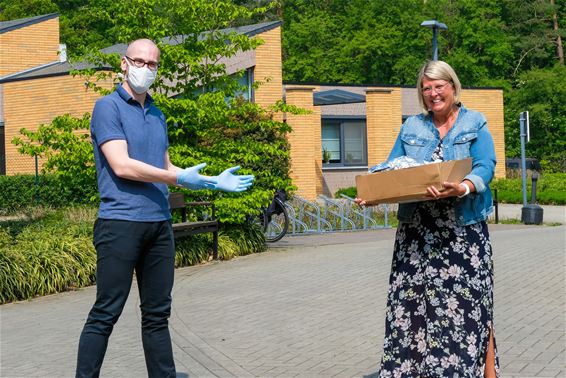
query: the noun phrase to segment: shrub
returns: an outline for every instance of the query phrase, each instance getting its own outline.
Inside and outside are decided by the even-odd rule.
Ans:
[[[558,205],[562,205],[566,204],[566,173],[546,173],[539,176],[537,184],[537,203],[541,204]],[[501,203],[522,203],[522,181],[519,173],[519,178],[496,179],[489,185],[493,192],[497,188],[498,201]],[[357,191],[355,187],[341,188],[335,193],[335,197],[339,198],[340,194],[344,194],[355,199]],[[531,197],[531,178],[529,174],[527,178],[527,198],[530,203]]]
[[[38,206],[42,207],[57,208],[73,205],[87,204],[92,202],[92,193],[96,191],[96,184],[94,181],[90,187],[82,186],[73,187],[62,181],[58,175],[54,174],[45,174],[38,176],[37,185],[35,175],[26,175],[0,176],[0,206],[0,215],[10,215],[28,211],[32,207]]]
[[[66,212],[58,211],[48,211],[30,218],[7,222],[3,222],[0,235],[0,303],[30,298],[35,296],[49,294],[85,286],[94,283],[96,262],[96,257],[92,243],[92,224],[95,214],[94,209],[71,209]]]
[[[357,191],[356,187],[349,187],[347,188],[342,188],[337,191],[336,192],[334,195],[335,198],[340,198],[340,195],[343,194],[347,196],[352,198],[356,198],[357,196]]]
[[[536,190],[537,196],[537,203],[541,204],[562,205],[566,204],[566,173],[545,173],[539,176]],[[522,181],[520,177],[513,179],[497,179],[492,182],[490,186],[492,190],[497,189],[498,201],[502,203],[522,203],[523,199],[522,194]],[[529,176],[527,179],[527,199],[530,203],[531,197],[531,192],[532,184]]]
[[[92,232],[96,211],[95,207],[75,207],[56,210],[43,209],[35,211],[20,219],[0,222],[0,304],[87,286],[95,283],[96,253],[92,243]],[[248,224],[238,226],[222,225],[219,237],[219,256],[223,259],[229,259],[235,256],[244,255],[265,250],[265,240],[260,230]],[[176,267],[198,264],[207,261],[212,243],[212,234],[190,236],[176,242]]]

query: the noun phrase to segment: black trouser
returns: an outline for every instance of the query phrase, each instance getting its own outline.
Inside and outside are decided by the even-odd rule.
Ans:
[[[76,377],[98,377],[107,346],[109,337],[122,311],[130,291],[134,269],[136,274],[140,299],[142,339],[147,369],[149,377],[176,377],[175,368],[168,325],[171,306],[171,294],[174,278],[174,266],[175,252],[172,228],[170,221],[154,222],[137,222],[114,220],[97,219],[94,228],[94,243],[97,253],[97,288],[96,301],[91,310],[80,337]]]

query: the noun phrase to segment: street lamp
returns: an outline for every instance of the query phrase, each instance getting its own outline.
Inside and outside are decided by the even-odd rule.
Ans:
[[[432,58],[434,61],[438,60],[438,51],[437,34],[437,30],[440,29],[447,29],[447,28],[446,24],[438,22],[439,21],[433,20],[425,20],[427,21],[423,21],[420,25],[424,27],[427,27],[432,28],[433,32],[433,44],[432,48],[433,50],[433,54]]]

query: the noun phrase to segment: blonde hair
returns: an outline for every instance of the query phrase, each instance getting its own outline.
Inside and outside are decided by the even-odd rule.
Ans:
[[[428,114],[429,110],[426,104],[423,93],[423,86],[422,84],[424,77],[433,80],[444,80],[449,82],[452,84],[454,91],[454,95],[455,105],[460,103],[461,84],[454,70],[450,65],[443,61],[427,61],[422,67],[418,75],[417,82],[417,89],[419,102],[424,114]]]

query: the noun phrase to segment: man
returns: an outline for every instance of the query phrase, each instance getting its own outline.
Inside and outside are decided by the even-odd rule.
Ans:
[[[205,163],[184,170],[176,167],[169,161],[167,129],[164,116],[147,93],[156,76],[160,54],[158,47],[149,39],[141,39],[130,43],[120,64],[126,79],[113,93],[98,100],[92,114],[91,127],[100,196],[100,208],[94,228],[94,243],[97,253],[97,290],[96,299],[80,337],[76,377],[98,377],[110,334],[121,313],[128,296],[135,270],[139,290],[143,348],[149,377],[172,377],[176,375],[168,324],[171,306],[171,292],[173,284],[175,253],[168,201],[168,185],[179,185],[193,189],[207,188],[235,192],[246,190],[253,183],[253,176],[239,176],[232,174],[240,167],[233,167],[214,177],[203,176],[198,173]]]

